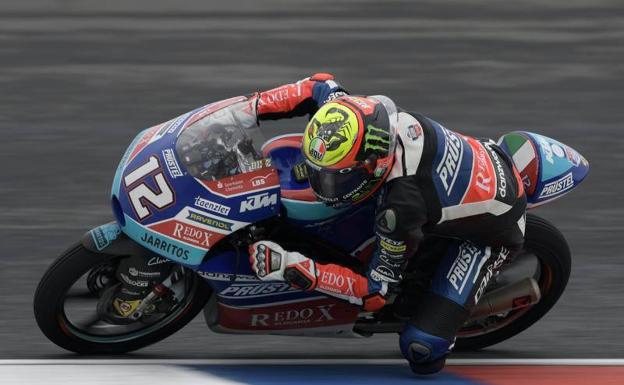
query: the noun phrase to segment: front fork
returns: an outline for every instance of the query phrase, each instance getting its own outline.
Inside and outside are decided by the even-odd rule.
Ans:
[[[159,265],[163,263],[170,263],[167,259],[145,248],[137,243],[122,232],[120,227],[117,222],[111,222],[92,229],[84,234],[81,242],[85,248],[96,253],[134,258],[140,258],[148,266]],[[172,285],[180,279],[181,270],[173,267],[164,280],[153,285],[152,289],[140,300],[140,302],[132,312],[126,315],[116,314],[130,320],[137,320],[143,316],[147,310],[149,310],[156,301],[166,295],[172,295],[174,301],[179,301],[183,299],[183,293],[182,295],[174,290]],[[116,275],[123,286],[125,284],[120,277],[120,271],[117,271]],[[124,271],[127,277],[129,272]],[[137,276],[133,279],[139,279]]]

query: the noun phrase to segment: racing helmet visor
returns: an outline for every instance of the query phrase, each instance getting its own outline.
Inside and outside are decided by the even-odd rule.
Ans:
[[[334,169],[321,168],[306,160],[309,182],[314,192],[318,199],[330,205],[353,200],[359,196],[359,193],[367,187],[374,175],[362,164],[350,168]]]

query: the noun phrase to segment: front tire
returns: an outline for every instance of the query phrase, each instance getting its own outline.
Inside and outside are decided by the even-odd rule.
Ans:
[[[571,271],[571,255],[568,244],[563,235],[556,227],[546,220],[531,214],[526,215],[525,250],[535,255],[539,264],[539,274],[536,278],[542,294],[541,300],[536,304],[530,307],[513,311],[499,321],[505,322],[505,318],[517,317],[503,326],[480,333],[471,333],[464,328],[460,331],[456,341],[455,350],[478,350],[498,343],[508,339],[527,329],[550,311],[562,294],[567,284]]]
[[[73,246],[58,258],[47,270],[37,288],[34,298],[34,312],[37,323],[42,332],[53,342],[64,349],[83,354],[121,354],[139,349],[159,341],[171,335],[189,323],[202,309],[211,295],[211,290],[202,278],[190,270],[185,270],[189,275],[190,282],[187,294],[178,307],[160,321],[135,331],[108,336],[88,335],[71,323],[65,312],[66,295],[75,283],[92,269],[107,263],[112,263],[120,257],[92,252],[79,243]]]

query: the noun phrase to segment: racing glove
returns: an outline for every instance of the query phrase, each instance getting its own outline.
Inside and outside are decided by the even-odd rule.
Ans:
[[[385,298],[378,292],[370,293],[367,278],[346,267],[335,264],[321,264],[297,252],[288,252],[276,243],[269,241],[259,241],[250,246],[249,250],[250,262],[252,269],[259,279],[265,281],[284,281],[296,288],[308,291],[316,290],[357,305],[362,305],[366,311],[376,311],[385,305]]]
[[[250,246],[249,250],[250,262],[252,269],[259,279],[265,281],[285,281],[294,287],[305,290],[315,290],[317,283],[316,265],[315,262],[299,253],[286,251],[276,243],[268,241],[259,241]]]

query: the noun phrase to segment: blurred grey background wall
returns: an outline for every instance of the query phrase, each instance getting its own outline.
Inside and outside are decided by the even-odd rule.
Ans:
[[[622,136],[624,76],[624,2],[591,0],[496,1],[185,1],[5,0],[0,3],[0,245],[0,358],[56,357],[64,353],[45,339],[36,327],[32,313],[32,293],[42,273],[55,257],[91,227],[112,219],[107,199],[114,170],[126,146],[138,131],[209,102],[294,81],[319,71],[331,72],[353,93],[385,93],[407,109],[419,111],[467,134],[496,137],[510,130],[526,129],[552,136],[582,152],[593,167],[587,180],[568,197],[536,211],[557,224],[570,241],[575,262],[568,289],[551,314],[523,334],[478,355],[501,357],[624,357],[624,341],[619,332],[624,316],[622,266],[624,143]],[[399,357],[395,335],[332,343],[327,340],[215,336],[199,320],[166,341],[135,354],[140,357],[252,357],[259,352],[277,357],[344,356]],[[302,130],[302,121],[280,122],[279,129]]]

